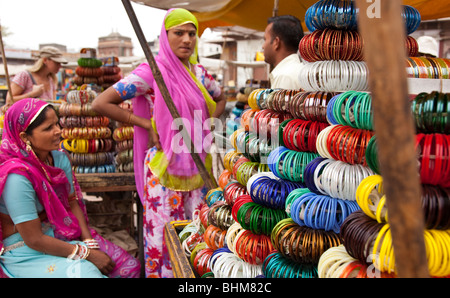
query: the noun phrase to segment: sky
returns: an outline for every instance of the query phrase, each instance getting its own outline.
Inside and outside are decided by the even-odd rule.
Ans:
[[[65,45],[69,52],[78,52],[83,48],[97,48],[99,37],[106,36],[115,31],[124,36],[131,37],[134,48],[133,52],[135,56],[144,56],[143,52],[121,0],[0,0],[0,23],[2,27],[6,27],[10,35],[2,37],[6,48],[11,47],[21,49],[39,50],[39,44],[54,43]],[[145,37],[149,41],[154,40],[159,35],[164,16],[166,11],[131,2]]]

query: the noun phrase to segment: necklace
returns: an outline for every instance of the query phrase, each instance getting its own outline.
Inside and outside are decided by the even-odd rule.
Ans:
[[[46,164],[50,166],[52,166],[50,157],[48,156],[47,156],[45,161],[45,165]]]

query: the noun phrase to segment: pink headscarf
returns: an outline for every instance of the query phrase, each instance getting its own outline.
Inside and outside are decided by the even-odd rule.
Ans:
[[[30,123],[43,109],[48,103],[34,98],[26,98],[15,103],[7,110],[4,121],[5,125],[0,148],[0,193],[3,192],[8,175],[12,173],[18,174],[24,176],[31,182],[39,200],[45,209],[48,220],[55,230],[55,237],[63,239],[75,239],[81,236],[81,231],[76,218],[70,210],[68,199],[70,190],[70,185],[65,173],[62,169],[55,167],[49,166],[39,160],[33,151],[28,151],[25,144],[19,136],[20,133],[26,130]],[[2,232],[0,228],[0,241],[2,238]],[[0,243],[0,248],[4,246]]]
[[[207,154],[202,143],[209,131],[204,129],[203,124],[210,116],[208,106],[213,100],[205,92],[193,76],[171,49],[163,22],[160,35],[160,51],[155,58],[172,99],[186,127],[190,128],[189,132],[194,145],[201,145],[196,147],[196,151],[204,162]],[[182,149],[177,145],[172,148],[172,143],[176,135],[179,134],[178,127],[172,128],[173,119],[161,94],[148,64],[144,63],[133,71],[155,89],[155,99],[153,113],[153,118],[156,124],[156,128],[163,151],[169,163],[166,173],[179,177],[191,177],[198,174],[198,170],[184,142]],[[135,171],[137,188],[140,195],[143,188],[143,170],[145,153],[148,148],[148,134],[146,130],[135,127],[134,140]],[[149,107],[147,101],[137,97],[133,101],[133,110],[137,115],[150,118]],[[166,15],[165,19],[176,9],[170,9]]]

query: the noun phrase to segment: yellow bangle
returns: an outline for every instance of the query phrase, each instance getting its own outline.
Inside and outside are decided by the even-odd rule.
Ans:
[[[355,194],[357,203],[365,214],[374,219],[375,219],[369,205],[369,195],[373,188],[373,183],[371,183],[373,179],[371,175],[362,180],[358,186]]]
[[[255,89],[249,94],[248,99],[248,105],[249,105],[251,109],[259,109],[256,102],[256,97],[257,93],[263,90],[264,89]]]
[[[387,263],[386,271],[389,273],[395,273],[395,258],[393,246],[392,241],[391,231],[390,229],[386,231],[386,234],[383,243],[385,251],[386,251],[385,254],[387,258],[384,263]]]
[[[431,262],[429,262],[429,271],[431,275],[439,277],[446,276],[450,275],[450,262],[449,258],[450,252],[450,232],[447,230],[427,230],[432,236],[435,241],[436,246],[438,247],[439,253],[438,257],[435,258],[436,263],[435,268],[431,266]]]
[[[435,267],[437,262],[436,261],[436,257],[438,253],[438,249],[436,244],[432,236],[429,232],[429,231],[425,230],[424,233],[424,237],[427,255],[428,269],[429,269],[430,275],[434,275]]]
[[[387,222],[387,211],[385,207],[385,202],[386,200],[383,189],[383,179],[381,175],[371,175],[362,180],[359,185],[356,191],[356,200],[358,204],[364,213],[368,216],[376,220],[380,223]]]
[[[388,218],[387,209],[384,215],[383,217],[383,212],[385,209],[386,196],[384,195],[383,195],[378,203],[377,209],[376,212],[376,218],[379,223],[386,222],[388,222]]]
[[[88,144],[87,140],[83,139],[78,140],[81,142],[82,146],[82,152],[80,153],[88,153]]]
[[[389,229],[389,225],[385,224],[380,230],[374,242],[373,247],[371,258],[372,258],[372,262],[376,268],[380,271],[383,271],[383,266],[382,266],[384,259],[384,252],[383,250],[383,254],[381,253],[384,240],[384,235],[387,229]]]
[[[446,230],[424,230],[424,240],[426,248],[426,254],[429,272],[431,276],[438,277],[444,277],[450,275],[450,231]],[[374,243],[371,257],[375,268],[382,272],[396,273],[394,249],[393,247],[390,226],[387,224],[382,227],[377,236]]]
[[[62,142],[63,144],[63,148],[71,152],[75,152],[73,147],[72,144],[72,140],[66,139]]]

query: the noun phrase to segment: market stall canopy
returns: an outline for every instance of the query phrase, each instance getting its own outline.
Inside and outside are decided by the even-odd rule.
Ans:
[[[133,0],[134,2],[161,9],[168,9],[176,7],[182,7],[194,12],[200,23],[200,32],[207,28],[236,25],[261,31],[264,31],[267,24],[267,19],[272,16],[275,0],[183,0],[167,0],[163,1],[157,0]],[[447,0],[404,0],[402,4],[414,6],[421,14],[422,20],[429,20],[450,17],[450,6]],[[319,0],[279,0],[278,9],[278,15],[291,14],[303,21],[306,10]]]

